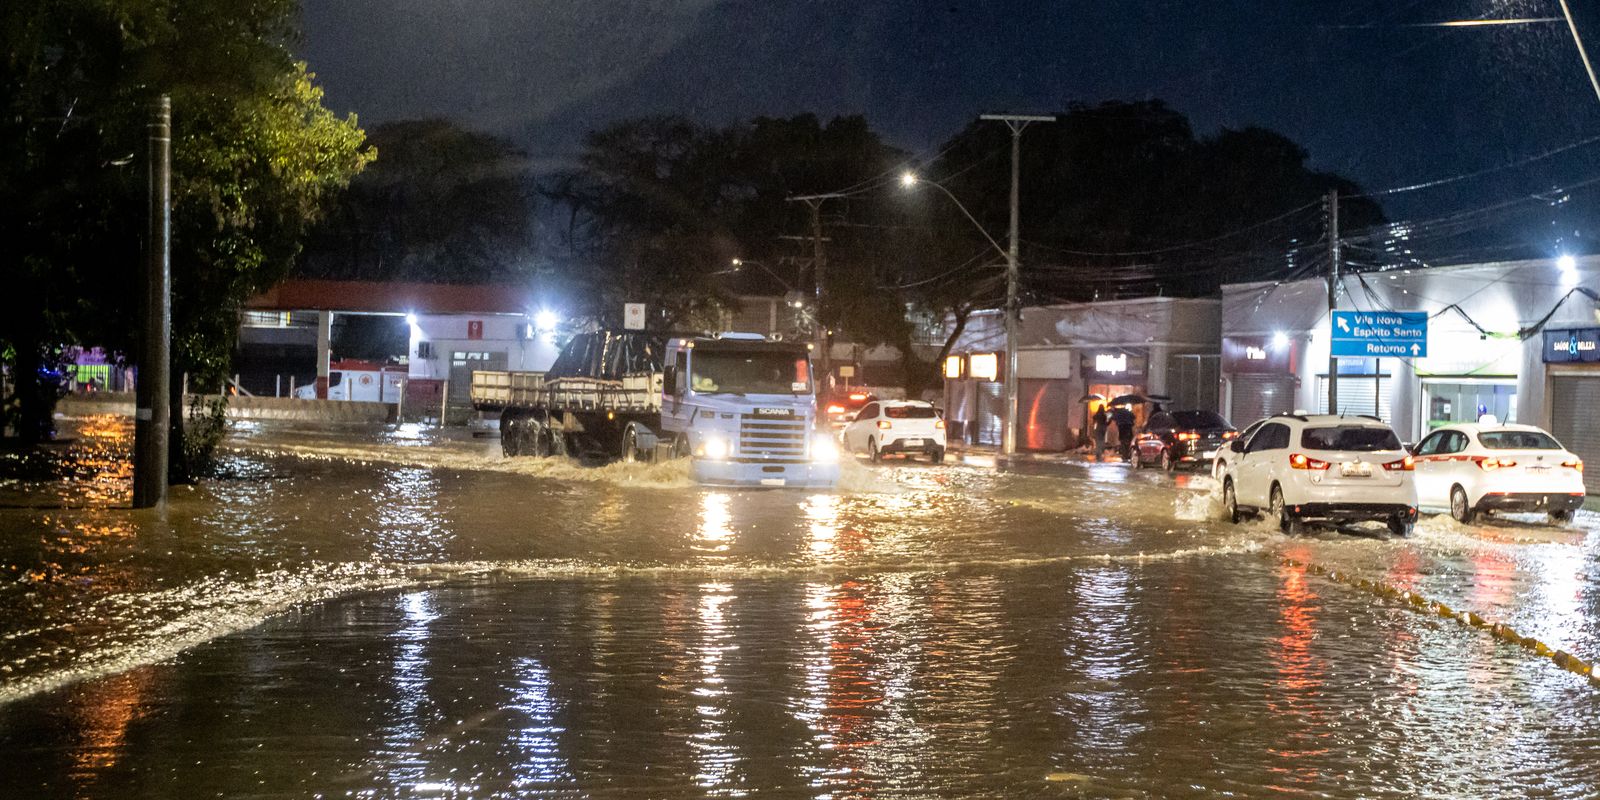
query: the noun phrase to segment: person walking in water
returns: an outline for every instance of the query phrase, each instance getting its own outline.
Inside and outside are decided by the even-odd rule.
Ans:
[[[1102,461],[1106,445],[1107,434],[1110,423],[1110,417],[1105,406],[1100,403],[1091,418],[1091,428],[1095,451],[1095,461]]]
[[[1135,421],[1135,416],[1129,407],[1122,405],[1115,408],[1112,413],[1112,420],[1117,429],[1119,454],[1123,462],[1130,462]]]

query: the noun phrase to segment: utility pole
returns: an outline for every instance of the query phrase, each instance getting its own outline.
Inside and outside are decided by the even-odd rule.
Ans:
[[[815,380],[815,389],[819,394],[825,391],[831,378],[831,356],[830,338],[822,316],[825,302],[826,254],[823,243],[821,216],[821,206],[825,200],[841,198],[846,196],[840,192],[789,197],[788,201],[805,203],[809,207],[813,256],[812,261],[814,291],[815,347],[820,359],[819,378]]]
[[[1339,198],[1337,188],[1329,191],[1327,198],[1328,212],[1328,230],[1330,253],[1330,266],[1328,282],[1329,334],[1333,329],[1333,313],[1337,306],[1337,292],[1340,279],[1340,270],[1342,257],[1339,228]],[[1328,361],[1328,413],[1333,414],[1339,413],[1338,408],[1337,368],[1338,360],[1332,353],[1332,343],[1330,337],[1330,353]]]
[[[170,422],[170,232],[170,171],[171,105],[170,96],[162,95],[154,102],[148,128],[148,197],[149,215],[146,245],[145,295],[143,299],[143,332],[137,371],[133,508],[148,508],[163,505],[167,499]]]
[[[1012,134],[1012,148],[1009,238],[1007,253],[1007,294],[1005,311],[1006,365],[1004,372],[1004,412],[1003,453],[1008,456],[1016,454],[1019,404],[1018,399],[1019,329],[1020,325],[1019,262],[1019,218],[1020,138],[1023,130],[1032,122],[1051,122],[1056,120],[1051,116],[992,114],[983,114],[979,119],[1005,122]]]

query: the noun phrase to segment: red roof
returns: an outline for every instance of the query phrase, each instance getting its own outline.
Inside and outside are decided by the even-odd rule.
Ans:
[[[434,284],[424,283],[348,281],[305,279],[290,279],[246,302],[246,309],[291,311],[300,310],[324,310],[348,312],[455,314],[527,313],[534,305],[531,287],[504,285]]]

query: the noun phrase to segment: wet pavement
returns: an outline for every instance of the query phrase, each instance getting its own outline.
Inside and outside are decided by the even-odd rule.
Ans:
[[[1467,526],[1432,517],[1407,541],[1370,528],[1286,538],[1267,525],[1218,523],[1209,478],[1132,472],[1119,464],[1031,463],[1004,472],[977,456],[965,464],[848,464],[837,492],[707,490],[690,484],[681,465],[583,467],[563,461],[500,458],[496,442],[409,428],[326,430],[264,425],[240,427],[229,441],[224,478],[179,490],[166,512],[126,511],[125,421],[85,419],[45,480],[0,483],[0,776],[32,797],[680,797],[761,795],[823,797],[1022,796],[1594,797],[1600,794],[1600,687],[1536,651],[1434,610],[1469,611],[1585,661],[1600,659],[1600,522],[1592,513],[1559,530],[1522,517]]]

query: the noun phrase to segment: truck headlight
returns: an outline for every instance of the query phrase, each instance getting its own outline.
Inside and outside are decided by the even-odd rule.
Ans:
[[[839,449],[831,437],[823,436],[818,436],[814,438],[812,449],[812,457],[814,461],[821,463],[832,463],[837,461],[839,457]]]
[[[720,437],[712,436],[703,440],[699,454],[706,458],[714,460],[722,460],[728,456],[728,446],[726,441]]]

